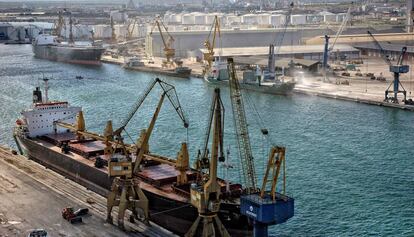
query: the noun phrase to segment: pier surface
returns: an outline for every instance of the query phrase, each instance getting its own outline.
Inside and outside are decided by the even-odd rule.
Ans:
[[[125,224],[128,231],[124,232],[118,229],[116,226],[106,223],[106,198],[105,198],[62,176],[20,155],[13,155],[10,149],[0,146],[0,237],[13,236],[26,236],[32,229],[44,229],[48,232],[49,236],[80,236],[120,236],[146,236],[150,237],[155,236],[175,236],[152,222],[150,227],[138,222],[133,224],[125,220]],[[80,208],[89,208],[89,215],[83,217],[83,223],[79,224],[71,224],[61,217],[61,210],[66,207],[72,207],[76,210]],[[114,222],[116,222],[116,212],[113,212]]]

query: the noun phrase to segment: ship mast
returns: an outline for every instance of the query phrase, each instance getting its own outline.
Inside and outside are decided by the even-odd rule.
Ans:
[[[45,99],[44,103],[48,103],[48,80],[50,79],[46,78],[43,78],[43,80],[45,84],[44,83],[45,89]]]
[[[70,29],[69,34],[69,44],[74,44],[73,31],[73,21],[71,13],[69,15],[69,31]]]

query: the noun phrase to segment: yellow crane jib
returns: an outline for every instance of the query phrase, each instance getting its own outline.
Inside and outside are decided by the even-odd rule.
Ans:
[[[161,20],[157,18],[155,20],[150,33],[151,36],[156,25],[156,27],[157,27],[161,37],[164,47],[164,52],[166,59],[165,66],[169,67],[173,67],[174,65],[175,49],[173,48],[173,44],[175,40],[174,38],[169,32],[167,28]],[[162,28],[164,29],[168,36],[168,39],[165,38]]]
[[[217,33],[219,37],[221,37],[220,27],[220,23],[217,14],[214,18],[210,31],[204,43],[204,45],[207,50],[207,52],[203,54],[204,59],[207,63],[208,68],[211,68],[213,60],[214,60],[214,51]],[[210,41],[211,34],[213,34],[211,42],[210,44]]]
[[[203,181],[191,184],[190,190],[191,196],[191,204],[198,209],[199,216],[185,235],[187,237],[200,236],[207,237],[214,236],[229,237],[229,234],[220,220],[217,214],[220,208],[220,186],[217,180],[217,165],[219,157],[223,156],[223,136],[224,108],[220,96],[220,89],[216,88],[212,103],[213,113],[210,114],[209,126],[207,129],[209,133],[212,131],[212,138],[210,163],[207,182],[203,183]]]

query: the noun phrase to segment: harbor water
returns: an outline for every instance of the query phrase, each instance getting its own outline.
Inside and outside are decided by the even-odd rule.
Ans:
[[[270,228],[273,236],[414,236],[414,112],[301,95],[293,95],[288,97],[249,93],[245,100],[251,140],[255,156],[255,162],[259,182],[262,177],[270,143],[287,146],[287,193],[295,198],[295,216],[286,223]],[[66,100],[74,105],[83,106],[87,129],[102,133],[107,120],[112,120],[115,128],[122,121],[148,84],[157,75],[124,70],[116,65],[105,64],[100,67],[88,67],[47,61],[33,58],[30,45],[0,45],[0,143],[13,146],[12,129],[20,111],[31,104],[33,87],[42,86],[40,79],[44,76],[50,78],[49,99]],[[214,88],[199,79],[180,79],[158,76],[175,86],[182,105],[190,122],[188,131],[184,128],[179,118],[166,99],[150,141],[150,150],[154,153],[166,155],[175,158],[182,141],[188,141],[192,161],[197,156],[197,150],[202,147]],[[225,107],[225,144],[230,153],[230,162],[235,168],[228,170],[228,178],[235,182],[240,181],[241,173],[237,152],[228,89],[224,86],[221,90]],[[128,126],[126,142],[134,142],[141,129],[147,127],[158,101],[160,90],[155,90],[143,105]],[[264,138],[259,131],[265,126],[270,132],[270,138]],[[225,176],[224,168],[220,167],[220,175]],[[80,75],[84,79],[75,79]]]

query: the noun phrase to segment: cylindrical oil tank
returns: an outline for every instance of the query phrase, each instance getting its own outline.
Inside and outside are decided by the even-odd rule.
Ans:
[[[198,13],[194,14],[194,23],[197,25],[202,25],[206,24],[206,14],[202,13]]]
[[[180,22],[184,25],[191,25],[195,24],[195,18],[194,14],[188,13],[187,14],[183,14],[182,17],[182,21]]]
[[[286,17],[285,15],[279,14],[274,14],[276,15],[271,15],[270,18],[270,24],[275,27],[277,27],[281,26],[285,23]]]
[[[296,15],[291,15],[291,24],[294,25],[301,25],[306,24],[306,15],[298,14]]]

